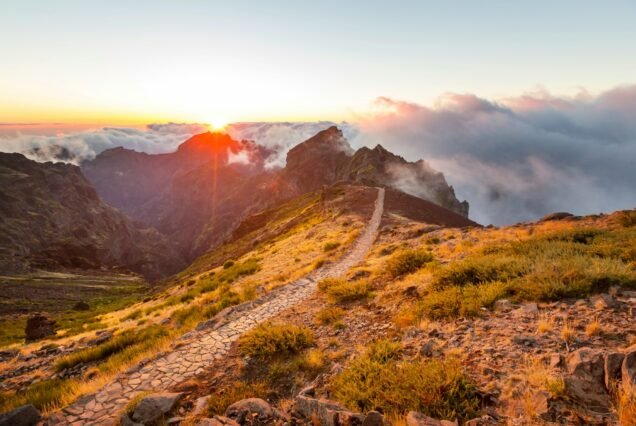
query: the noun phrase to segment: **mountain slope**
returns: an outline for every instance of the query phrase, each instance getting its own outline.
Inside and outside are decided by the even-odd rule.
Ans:
[[[84,177],[77,166],[59,163],[38,163],[27,159],[21,154],[1,154],[0,161],[0,271],[15,273],[37,270],[121,268],[140,273],[151,279],[156,279],[178,271],[185,264],[156,230],[142,228],[116,210],[102,202],[95,190]]]

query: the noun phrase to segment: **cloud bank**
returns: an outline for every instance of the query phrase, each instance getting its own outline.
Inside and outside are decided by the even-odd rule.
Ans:
[[[354,148],[379,144],[411,161],[423,158],[435,169],[443,172],[449,183],[455,186],[458,198],[470,201],[470,217],[481,223],[506,224],[536,219],[552,211],[569,211],[576,214],[587,214],[636,207],[636,86],[625,86],[593,96],[584,92],[574,97],[555,97],[544,91],[496,101],[484,99],[471,94],[445,94],[430,107],[384,97],[378,98],[367,112],[358,115],[354,123],[337,123]],[[148,153],[172,152],[188,137],[207,130],[204,124],[149,124],[145,129],[109,128],[48,136],[34,135],[0,136],[0,151],[20,152],[37,161],[64,161],[78,164],[106,149],[120,146]],[[288,149],[335,123],[316,122],[258,123],[232,123],[226,130],[235,139],[254,140],[267,154],[266,167],[283,166]],[[404,191],[424,197],[427,192],[413,186],[407,175],[404,179]],[[250,160],[239,152],[230,158],[232,162],[243,163]]]
[[[471,205],[471,218],[482,223],[505,224],[536,219],[552,211],[570,211],[579,215],[636,207],[636,86],[618,88],[593,97],[585,93],[572,98],[556,98],[544,92],[494,102],[469,94],[446,94],[431,107],[385,98],[377,98],[370,112],[359,117],[359,133],[353,142],[356,146],[381,144],[387,148],[410,159],[425,158],[434,168],[444,172],[448,181],[455,186],[458,197],[468,199]]]

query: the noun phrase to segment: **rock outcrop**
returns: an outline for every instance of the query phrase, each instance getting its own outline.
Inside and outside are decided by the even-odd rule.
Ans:
[[[84,177],[77,166],[59,163],[38,163],[18,154],[0,153],[0,271],[4,273],[23,273],[35,269],[55,270],[116,268],[140,273],[152,280],[175,272],[185,264],[167,242],[155,229],[145,229],[102,201],[96,191]]]

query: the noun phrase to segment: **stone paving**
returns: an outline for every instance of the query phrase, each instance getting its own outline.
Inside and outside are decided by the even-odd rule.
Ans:
[[[170,353],[159,356],[143,365],[139,365],[122,374],[95,394],[87,395],[65,409],[56,424],[87,425],[109,425],[116,424],[120,413],[130,399],[140,392],[164,390],[200,373],[216,360],[222,359],[229,350],[231,345],[240,335],[294,305],[306,299],[315,291],[317,282],[324,278],[341,276],[362,260],[376,239],[383,212],[384,202],[384,189],[379,187],[373,215],[364,231],[349,251],[339,262],[324,266],[305,277],[271,292],[260,299],[233,310],[224,317],[225,323],[191,332],[182,337],[181,345]]]

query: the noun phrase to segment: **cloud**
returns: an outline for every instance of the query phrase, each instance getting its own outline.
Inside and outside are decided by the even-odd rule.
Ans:
[[[145,129],[108,127],[96,130],[79,131],[49,135],[19,134],[15,136],[6,136],[0,137],[0,151],[7,152],[19,152],[36,161],[62,161],[77,164],[84,160],[91,159],[104,150],[120,146],[138,151],[150,153],[162,153],[175,151],[179,144],[194,134],[201,133],[208,129],[204,124],[167,123],[165,124],[150,124]]]
[[[636,119],[636,85],[617,88],[594,97],[584,92],[570,98],[559,98],[542,91],[496,102],[468,94],[446,94],[431,107],[385,98],[378,98],[368,113],[360,115],[358,124],[359,132],[352,142],[355,146],[382,144],[386,148],[410,159],[425,158],[435,169],[443,171],[448,181],[455,186],[459,198],[467,198],[471,205],[471,217],[482,223],[504,224],[535,219],[552,211],[572,211],[578,215],[636,207]]]
[[[319,132],[337,123],[326,121],[318,122],[261,122],[233,123],[227,126],[226,130],[234,139],[239,140],[244,139],[253,141],[269,150],[270,154],[265,163],[268,168],[284,166],[287,152],[294,146],[304,141]],[[346,123],[339,123],[338,126],[343,130],[344,136],[349,139],[355,135],[357,131],[355,127]]]

